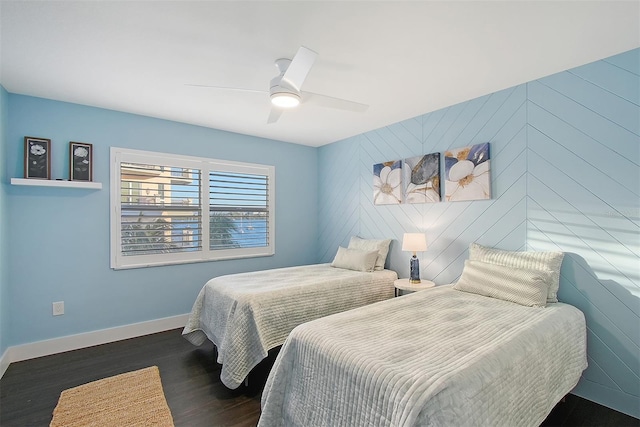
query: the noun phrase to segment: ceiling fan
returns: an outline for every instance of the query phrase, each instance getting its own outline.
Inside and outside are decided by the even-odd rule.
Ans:
[[[271,79],[269,91],[265,91],[249,89],[191,84],[191,86],[228,90],[268,93],[272,104],[271,111],[268,117],[267,123],[276,123],[285,110],[294,108],[303,103],[313,104],[325,107],[357,112],[363,112],[368,109],[368,105],[356,102],[300,90],[318,55],[319,54],[301,45],[293,59],[280,58],[275,61],[275,65],[279,71],[279,75]]]

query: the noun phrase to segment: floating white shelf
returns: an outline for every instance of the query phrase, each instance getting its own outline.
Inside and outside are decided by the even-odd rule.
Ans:
[[[46,187],[58,187],[82,189],[92,189],[97,190],[102,189],[102,183],[98,182],[74,181],[55,180],[35,179],[11,178],[11,184],[14,185],[35,186]]]

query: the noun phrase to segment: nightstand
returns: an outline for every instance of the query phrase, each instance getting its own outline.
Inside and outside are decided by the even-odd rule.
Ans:
[[[398,279],[394,281],[395,291],[395,295],[396,297],[400,295],[400,291],[404,290],[405,291],[411,291],[413,292],[420,291],[434,287],[435,283],[427,280],[423,280],[419,283],[415,284],[410,283],[409,279],[405,278],[406,279]]]

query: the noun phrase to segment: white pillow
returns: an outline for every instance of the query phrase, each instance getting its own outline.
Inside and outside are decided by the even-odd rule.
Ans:
[[[453,288],[458,290],[512,302],[529,307],[545,307],[547,296],[547,283],[550,279],[551,272],[541,270],[525,269],[509,267],[477,261],[466,260],[462,275]]]
[[[331,265],[333,267],[353,270],[370,272],[374,271],[376,259],[378,255],[378,251],[367,251],[352,249],[348,249],[343,247],[339,247],[335,257]]]
[[[375,270],[383,270],[389,250],[391,239],[376,240],[372,239],[363,239],[356,236],[353,236],[350,240],[348,247],[350,249],[355,249],[369,251],[377,250],[378,254],[375,265]]]
[[[547,303],[558,302],[557,293],[559,288],[560,270],[564,255],[564,252],[509,251],[485,247],[475,243],[471,243],[469,249],[469,260],[478,261],[505,266],[517,268],[532,269],[550,272],[550,278],[548,282]]]

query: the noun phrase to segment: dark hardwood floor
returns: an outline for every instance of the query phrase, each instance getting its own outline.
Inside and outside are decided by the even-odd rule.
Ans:
[[[122,341],[11,364],[0,381],[0,426],[14,427],[35,426],[48,426],[60,394],[65,389],[110,376],[154,365],[159,367],[166,398],[177,427],[255,426],[260,415],[260,392],[275,356],[275,352],[251,374],[249,387],[242,386],[237,390],[229,390],[219,380],[220,366],[215,362],[215,348],[209,343],[196,348],[181,337],[181,329],[169,331]],[[558,405],[542,426],[601,426],[640,427],[640,421],[636,419],[572,395],[568,395],[566,402]]]

